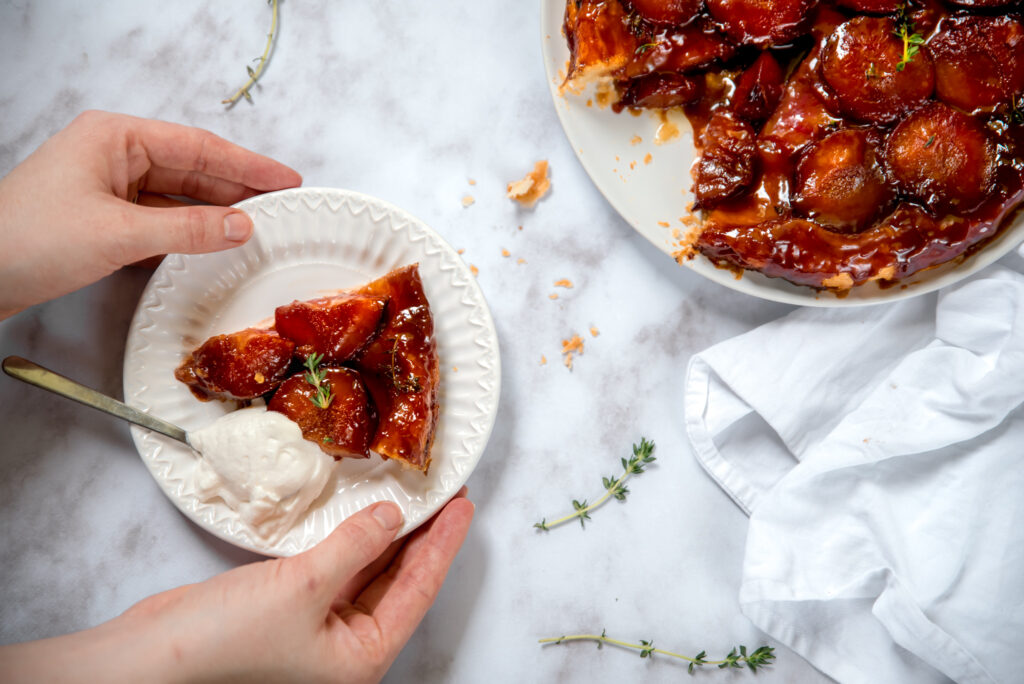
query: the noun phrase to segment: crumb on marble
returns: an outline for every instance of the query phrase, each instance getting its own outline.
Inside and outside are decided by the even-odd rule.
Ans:
[[[557,300],[559,297],[560,296],[556,293],[553,293],[549,294],[549,299],[553,300]]]
[[[542,366],[547,364],[547,361],[546,356],[542,355],[541,358],[540,365]]]
[[[644,158],[643,161],[645,165],[649,165],[652,161],[653,158],[651,153],[647,153]]]
[[[471,264],[470,265],[470,269],[471,273],[475,276],[479,276],[479,270],[475,265]]]
[[[592,337],[596,337],[600,334],[598,329],[594,326],[591,326],[589,330],[589,331],[592,336]]]
[[[516,201],[521,205],[528,208],[532,207],[548,193],[551,185],[548,172],[548,160],[542,160],[535,163],[533,170],[520,180],[508,183],[507,188],[507,197]]]
[[[460,248],[456,250],[457,252],[457,254],[461,255],[465,253],[465,249],[464,248]]]
[[[574,334],[569,340],[562,340],[562,352],[564,365],[571,371],[573,367],[573,360],[575,356],[584,354],[584,341],[578,334]]]
[[[464,208],[473,205],[475,202],[475,198],[471,195],[468,194],[462,197],[462,205]]]
[[[525,259],[523,258],[517,258],[517,259],[516,263],[520,265],[527,263]]]
[[[634,135],[632,139],[630,141],[631,145],[637,145],[641,143],[642,143],[642,137],[638,135]]]
[[[573,284],[571,280],[565,278],[554,281],[554,286],[569,289],[573,288]]]
[[[506,258],[510,256],[510,251],[502,247],[501,252],[502,256]]]
[[[474,186],[478,183],[477,182],[475,179],[471,178],[468,179],[468,183],[470,186]]]
[[[659,221],[657,222],[659,226],[667,228],[670,227],[670,223],[666,221]]]

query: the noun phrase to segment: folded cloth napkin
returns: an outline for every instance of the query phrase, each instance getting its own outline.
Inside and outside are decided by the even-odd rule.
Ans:
[[[998,265],[951,289],[882,307],[801,310],[695,355],[689,365],[685,395],[687,429],[700,463],[750,517],[740,597],[742,610],[757,626],[841,682],[1024,682],[1020,653],[1024,646],[1024,363],[1024,276]]]

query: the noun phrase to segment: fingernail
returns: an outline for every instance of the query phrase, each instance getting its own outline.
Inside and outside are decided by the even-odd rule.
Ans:
[[[227,240],[237,242],[243,242],[248,238],[252,230],[252,221],[247,215],[241,212],[232,212],[225,217],[224,222],[224,235]]]
[[[398,506],[389,502],[384,502],[376,505],[372,512],[372,514],[382,527],[387,530],[392,530],[397,528],[402,524],[403,518],[402,514]]]

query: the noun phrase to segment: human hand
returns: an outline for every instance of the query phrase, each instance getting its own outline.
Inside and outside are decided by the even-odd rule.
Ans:
[[[464,539],[473,515],[473,504],[459,494],[437,516],[406,539],[391,543],[403,520],[397,505],[379,502],[350,517],[315,548],[291,558],[270,560],[239,567],[209,580],[158,594],[137,604],[116,619],[85,632],[0,649],[0,669],[13,681],[283,681],[359,683],[379,681],[434,601],[450,565]]]
[[[128,264],[160,254],[214,252],[243,244],[252,233],[252,221],[245,213],[226,206],[263,192],[298,186],[302,181],[298,173],[276,161],[246,150],[201,129],[91,110],[78,116],[0,181],[0,306],[0,320],[28,307],[81,288]],[[217,206],[186,205],[163,194],[182,196]]]

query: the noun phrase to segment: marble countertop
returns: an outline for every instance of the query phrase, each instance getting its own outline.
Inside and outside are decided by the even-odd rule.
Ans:
[[[681,382],[691,354],[785,313],[788,307],[733,293],[680,267],[633,231],[599,194],[572,153],[552,106],[541,59],[538,0],[496,4],[457,2],[283,2],[277,46],[252,102],[226,108],[219,102],[244,80],[244,66],[262,50],[270,10],[260,2],[91,3],[15,0],[0,4],[0,173],[5,173],[83,109],[98,108],[199,126],[289,164],[303,173],[306,185],[348,188],[389,200],[430,224],[479,269],[479,282],[492,310],[502,349],[502,398],[493,436],[469,486],[478,516],[437,602],[388,675],[388,681],[677,681],[686,664],[588,644],[539,647],[539,637],[594,631],[690,653],[724,654],[732,645],[770,643],[741,613],[737,598],[747,519],[692,458],[682,420]],[[2,377],[0,625],[2,643],[60,634],[108,620],[144,597],[256,559],[204,532],[173,508],[139,459],[125,424]],[[24,355],[110,394],[121,395],[124,336],[149,272],[129,268],[90,287],[0,323],[0,355]],[[545,534],[532,528],[534,521],[564,512],[572,498],[599,495],[601,480],[643,435],[657,442],[657,464],[631,484],[630,501],[597,511],[585,531],[570,525]],[[522,210],[504,197],[505,186],[543,157],[550,161],[553,191],[535,210]],[[755,676],[761,682],[819,682],[826,678],[781,646],[775,666]],[[571,372],[559,362],[561,339],[597,327]],[[555,301],[547,297],[560,277],[576,283]],[[749,672],[715,673],[716,681],[754,680]]]

